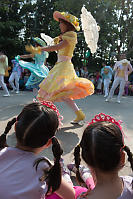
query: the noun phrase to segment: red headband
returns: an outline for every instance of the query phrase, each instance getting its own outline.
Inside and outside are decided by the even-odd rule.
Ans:
[[[43,105],[45,105],[45,106],[50,108],[55,111],[57,115],[59,120],[59,124],[62,125],[62,122],[61,121],[63,120],[63,116],[60,115],[59,111],[55,105],[50,101],[44,101],[46,100],[39,102]]]
[[[107,121],[117,125],[120,129],[122,133],[123,141],[123,145],[124,143],[124,138],[125,136],[121,126],[122,121],[120,120],[116,121],[114,118],[109,115],[107,115],[103,113],[100,113],[96,115],[95,116],[91,121],[92,122],[88,122],[88,126],[91,124],[102,121]]]

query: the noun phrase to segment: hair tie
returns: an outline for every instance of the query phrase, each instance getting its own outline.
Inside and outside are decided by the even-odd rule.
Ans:
[[[126,146],[127,145],[123,145],[120,150],[121,151],[123,151]]]
[[[49,138],[51,139],[56,138],[54,135],[53,137]]]

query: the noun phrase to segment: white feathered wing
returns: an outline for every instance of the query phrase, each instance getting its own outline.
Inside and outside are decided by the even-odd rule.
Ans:
[[[54,45],[54,39],[53,38],[49,36],[44,33],[41,33],[41,37],[47,44],[47,45],[51,46]]]
[[[95,19],[93,17],[90,12],[88,12],[86,8],[83,6],[81,10],[82,14],[81,15],[81,19],[82,29],[84,33],[85,40],[87,44],[91,51],[91,53],[95,53],[97,49],[97,45],[99,37],[99,32],[100,28],[97,24]]]

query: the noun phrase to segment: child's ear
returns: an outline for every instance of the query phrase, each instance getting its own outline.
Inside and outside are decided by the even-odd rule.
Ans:
[[[52,139],[49,139],[45,146],[46,146],[47,149],[52,143]]]
[[[125,154],[122,150],[121,154],[120,165],[122,168],[125,164]]]
[[[14,127],[15,132],[16,132],[16,128],[17,122],[16,120]]]

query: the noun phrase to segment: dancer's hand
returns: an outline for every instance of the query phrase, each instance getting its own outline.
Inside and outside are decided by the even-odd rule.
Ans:
[[[18,61],[20,60],[20,55],[16,55],[18,56],[15,56],[15,60]]]
[[[60,40],[59,36],[54,38],[54,42],[55,46],[57,44],[59,44]]]
[[[41,47],[34,47],[31,45],[26,45],[25,47],[26,51],[32,53],[33,55],[37,54],[41,54]]]

